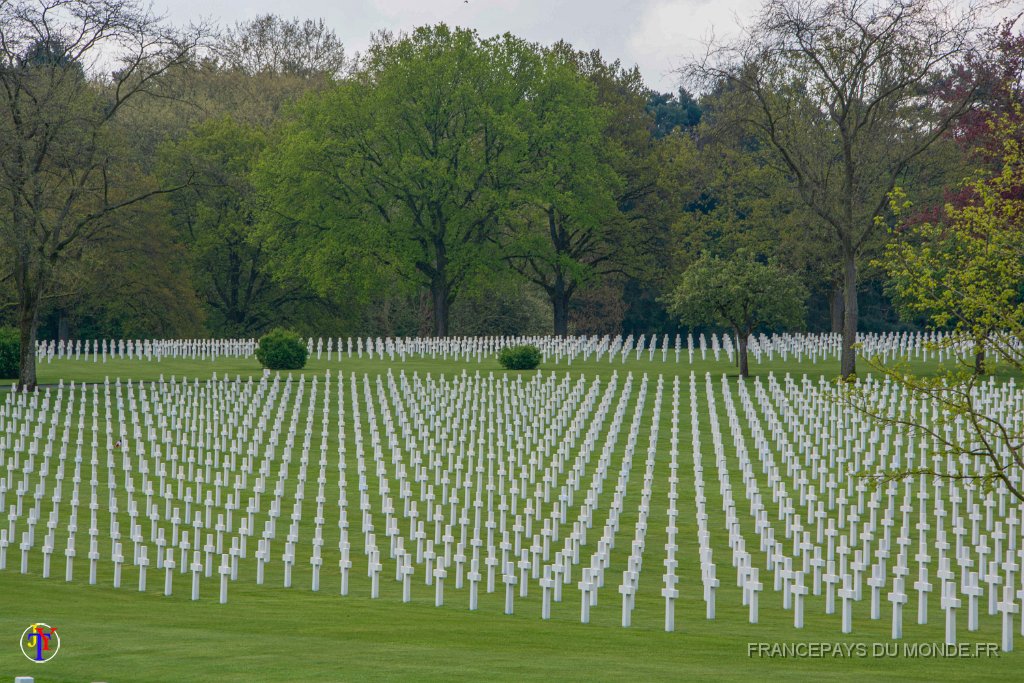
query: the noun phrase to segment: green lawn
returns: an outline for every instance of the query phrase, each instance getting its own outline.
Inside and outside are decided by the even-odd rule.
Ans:
[[[203,579],[201,601],[189,600],[190,575],[176,575],[174,596],[162,597],[163,572],[150,567],[148,592],[137,593],[135,568],[125,567],[122,589],[112,588],[112,564],[101,561],[98,585],[89,587],[81,539],[74,583],[64,583],[63,535],[58,535],[51,579],[43,580],[36,550],[27,575],[18,573],[19,551],[9,548],[7,570],[0,572],[0,634],[10,645],[0,648],[0,679],[33,674],[37,681],[280,681],[394,679],[415,680],[624,680],[764,680],[769,678],[859,680],[871,675],[883,680],[1015,680],[1024,662],[1019,653],[981,659],[833,656],[815,659],[749,657],[747,644],[760,642],[854,644],[889,643],[890,605],[883,600],[881,621],[868,620],[867,599],[855,606],[853,635],[840,635],[839,614],[824,615],[824,597],[807,597],[806,628],[798,632],[764,576],[759,625],[749,625],[731,565],[704,401],[703,372],[715,372],[716,404],[728,454],[732,445],[717,375],[736,372],[728,363],[641,361],[550,366],[548,370],[591,376],[634,373],[634,400],[641,372],[651,379],[612,564],[589,625],[579,624],[579,590],[569,585],[549,622],[540,620],[540,593],[535,583],[528,598],[516,599],[514,616],[503,615],[504,587],[489,595],[481,589],[480,611],[468,612],[468,590],[456,591],[450,578],[444,608],[433,607],[434,588],[424,585],[420,568],[415,575],[412,604],[401,604],[401,585],[393,580],[394,564],[385,558],[380,599],[370,600],[357,507],[350,507],[353,567],[350,596],[338,596],[336,500],[336,467],[328,465],[324,560],[320,593],[310,591],[309,553],[315,490],[316,455],[312,454],[293,588],[283,589],[279,539],[263,586],[256,586],[253,560],[244,560],[225,606],[217,604],[217,579]],[[41,365],[40,382],[169,377],[259,375],[256,361],[224,360],[216,362],[165,361],[63,362]],[[672,375],[683,375],[680,412],[679,587],[675,633],[663,632],[663,600],[660,595],[665,536]],[[687,380],[692,369],[697,373],[709,531],[721,582],[716,620],[705,620],[698,563]],[[618,586],[636,521],[649,428],[656,416],[660,421],[658,452],[644,563],[631,629],[621,628]],[[19,652],[15,641],[27,625],[42,621],[59,628],[61,653],[48,664],[32,665]],[[916,625],[915,594],[905,610],[905,643],[942,643],[944,630],[937,595],[933,595],[928,626]],[[631,399],[586,552],[587,557],[604,522],[634,405]],[[393,371],[444,373],[500,371],[496,363],[409,362],[392,364]],[[387,370],[386,362],[364,360],[311,362],[306,375],[323,375],[324,370],[376,374]],[[792,361],[751,366],[755,374],[832,374],[838,369],[834,363],[802,364]],[[980,632],[969,635],[963,608],[958,634],[962,643],[999,642],[999,621],[982,611]],[[748,549],[759,558],[752,522],[738,503]],[[666,377],[661,415],[654,416],[654,384],[659,373]],[[348,447],[350,500],[355,506],[354,451]],[[353,411],[346,405],[346,438],[353,439]],[[735,488],[742,481],[733,456],[729,473]],[[337,453],[336,428],[329,433],[329,457]],[[320,425],[317,418],[311,448],[318,454]],[[290,511],[293,480],[281,508]],[[361,405],[361,430],[367,435],[366,409]],[[119,516],[124,530],[128,520],[122,504]],[[101,456],[100,481],[105,481],[105,458]],[[377,491],[372,466],[370,490]]]

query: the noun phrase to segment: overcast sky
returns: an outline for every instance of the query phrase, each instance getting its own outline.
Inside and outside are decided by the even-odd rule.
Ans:
[[[348,52],[364,50],[372,33],[379,29],[406,30],[420,25],[438,23],[475,28],[484,37],[508,31],[529,40],[548,44],[562,38],[582,49],[600,49],[606,59],[620,59],[626,66],[638,65],[650,87],[663,91],[675,91],[679,78],[672,72],[687,58],[703,52],[703,43],[712,33],[721,38],[735,33],[737,16],[745,21],[753,17],[760,5],[760,0],[468,0],[290,0],[154,0],[154,6],[175,23],[183,24],[203,18],[228,26],[269,12],[287,18],[323,18],[344,43]]]

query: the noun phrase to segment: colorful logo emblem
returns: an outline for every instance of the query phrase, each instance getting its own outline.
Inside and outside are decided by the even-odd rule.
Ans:
[[[36,663],[44,663],[54,658],[60,648],[60,640],[56,628],[43,623],[37,623],[30,626],[23,632],[20,645],[22,651],[26,657]]]

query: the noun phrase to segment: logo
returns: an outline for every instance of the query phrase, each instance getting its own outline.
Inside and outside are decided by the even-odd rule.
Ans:
[[[30,626],[23,632],[20,645],[23,653],[29,659],[36,663],[44,663],[54,658],[60,648],[60,640],[56,628],[43,623],[37,623]]]

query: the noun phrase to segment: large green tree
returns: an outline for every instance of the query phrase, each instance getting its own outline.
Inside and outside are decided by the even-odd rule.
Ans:
[[[830,227],[843,277],[844,310],[841,373],[848,377],[856,370],[855,344],[858,320],[858,275],[860,255],[877,232],[878,220],[887,210],[887,197],[911,166],[976,99],[978,83],[965,81],[952,98],[949,89],[935,87],[950,77],[978,45],[983,10],[980,5],[959,6],[940,0],[885,0],[877,3],[858,0],[769,0],[758,18],[737,42],[712,51],[694,70],[706,91],[719,90],[721,118],[744,126],[776,151],[779,166],[791,175],[803,201]]]
[[[266,266],[265,250],[260,238],[254,234],[256,202],[250,180],[250,174],[267,140],[260,129],[235,122],[228,117],[203,122],[181,140],[167,143],[162,150],[168,180],[191,177],[190,185],[173,197],[171,216],[188,246],[192,264],[192,284],[209,309],[209,327],[215,333],[228,336],[250,336],[279,323],[297,324],[296,315],[311,314],[310,305],[317,304],[317,297],[300,281],[293,277],[273,280]]]
[[[187,36],[171,31],[148,10],[133,0],[39,0],[31,2],[13,1],[0,3],[0,236],[10,249],[21,349],[19,383],[28,388],[36,385],[35,348],[41,305],[72,250],[110,230],[116,212],[175,188],[157,185],[140,187],[138,169],[132,165],[129,136],[119,129],[122,114],[138,100],[158,89],[159,76],[189,60],[201,32]],[[86,69],[109,59],[116,54],[117,68],[112,72],[92,72]]]
[[[502,252],[512,268],[545,292],[552,306],[554,334],[564,336],[569,332],[569,307],[574,295],[582,288],[611,274],[619,273],[636,259],[636,240],[631,240],[629,220],[620,211],[617,200],[625,183],[609,160],[624,153],[616,140],[601,136],[610,115],[596,100],[596,89],[578,70],[574,61],[561,50],[546,50],[532,84],[528,107],[523,108],[521,124],[526,136],[525,162],[513,192],[514,210],[508,212],[508,229],[502,236]]]
[[[609,243],[627,244],[604,262],[604,272],[588,281],[586,288],[576,293],[570,316],[576,327],[603,333],[624,323],[626,318],[646,332],[651,332],[651,315],[664,312],[656,300],[666,272],[670,271],[670,226],[687,195],[679,185],[671,187],[661,182],[667,155],[658,138],[671,124],[665,115],[682,103],[662,100],[652,106],[652,95],[637,67],[624,67],[619,60],[607,60],[598,50],[581,51],[564,42],[557,42],[551,49],[573,63],[578,71],[595,87],[597,103],[606,114],[602,137],[601,158],[620,178],[615,197],[621,217],[606,227],[607,240],[594,240],[595,247],[607,250]],[[691,111],[687,116],[675,117],[675,126],[697,122],[698,113]]]
[[[675,288],[668,298],[670,309],[686,325],[718,325],[730,327],[737,341],[740,375],[746,377],[749,373],[747,350],[748,340],[752,332],[760,326],[794,328],[801,326],[804,321],[806,292],[800,280],[792,273],[776,264],[759,262],[747,252],[737,251],[725,259],[704,255],[686,269]]]
[[[449,309],[454,299],[497,259],[487,248],[509,206],[509,190],[524,161],[525,138],[518,124],[538,61],[537,48],[509,35],[483,40],[472,31],[439,26],[420,28],[403,37],[379,36],[367,53],[361,69],[348,80],[318,96],[308,98],[297,108],[264,158],[256,183],[268,202],[262,231],[274,249],[278,267],[297,268],[325,293],[344,287],[353,294],[372,281],[399,280],[430,292],[434,335],[445,336],[449,330]]]
[[[78,338],[160,337],[173,338],[204,336],[205,312],[194,291],[188,246],[166,218],[172,208],[168,200],[173,194],[129,207],[113,216],[109,229],[70,250],[51,288],[53,295],[42,308],[40,320],[40,336],[65,339]]]
[[[823,221],[802,202],[786,173],[773,163],[772,152],[746,131],[719,125],[717,107],[706,107],[703,123],[688,133],[676,132],[664,138],[661,144],[673,150],[673,166],[665,166],[666,181],[682,189],[693,198],[673,222],[675,268],[684,267],[705,253],[725,259],[740,249],[774,262],[799,275],[809,293],[830,290],[838,270],[835,266],[837,254]]]
[[[267,14],[229,28],[204,55],[165,79],[164,87],[176,97],[148,103],[139,116],[147,121],[152,133],[137,142],[159,176],[172,183],[192,179],[188,189],[174,195],[171,209],[160,221],[187,247],[189,281],[205,309],[204,321],[208,332],[220,336],[248,336],[278,324],[323,333],[341,327],[342,307],[314,293],[303,279],[283,272],[272,278],[263,244],[251,231],[257,203],[249,177],[270,131],[283,110],[306,93],[327,88],[345,69],[348,61],[338,37],[320,21],[287,20]]]

